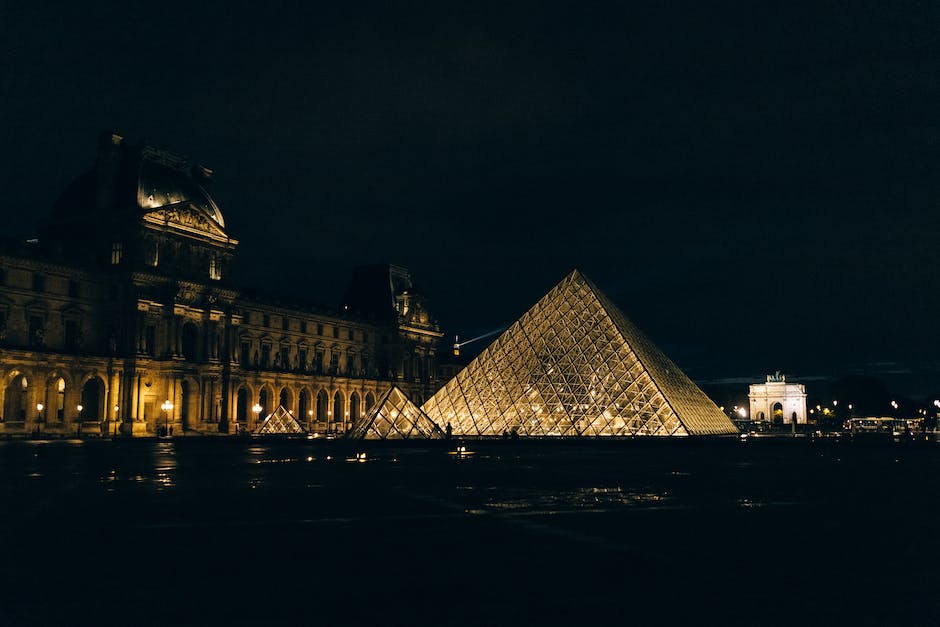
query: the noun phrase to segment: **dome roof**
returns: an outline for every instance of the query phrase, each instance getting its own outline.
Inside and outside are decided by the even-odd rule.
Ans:
[[[174,205],[191,205],[222,229],[225,225],[221,212],[205,188],[212,175],[212,171],[167,151],[147,146],[128,146],[120,136],[107,134],[99,146],[98,160],[93,170],[80,175],[66,189],[55,204],[52,214],[55,221],[83,218],[102,213],[125,213],[129,207],[137,207],[138,215]]]
[[[182,203],[191,204],[219,226],[224,228],[224,220],[218,207],[208,193],[191,174],[147,159],[142,159],[137,182],[137,204],[139,208],[148,211]]]

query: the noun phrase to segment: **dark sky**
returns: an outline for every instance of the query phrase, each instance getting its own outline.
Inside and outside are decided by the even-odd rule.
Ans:
[[[97,132],[107,129],[174,150],[216,170],[213,192],[239,245],[247,278],[276,290],[301,290],[306,299],[337,304],[354,264],[389,261],[406,264],[431,298],[445,331],[466,337],[509,323],[574,266],[580,267],[696,379],[757,376],[777,369],[807,377],[856,372],[902,374],[898,384],[938,390],[938,254],[940,2],[839,1],[759,3],[502,3],[455,8],[449,3],[379,3],[185,2],[46,3],[0,1],[1,214],[10,233],[27,235],[69,181],[92,164]]]

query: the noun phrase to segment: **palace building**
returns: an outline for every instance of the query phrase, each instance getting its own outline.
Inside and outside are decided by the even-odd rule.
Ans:
[[[222,213],[207,191],[213,171],[169,152],[144,145],[133,145],[109,132],[101,137],[95,166],[68,186],[33,240],[3,243],[0,259],[0,434],[59,434],[92,433],[133,435],[233,433],[250,430],[282,406],[307,432],[340,433],[353,428],[395,385],[419,405],[436,391],[436,344],[443,335],[406,269],[388,264],[356,269],[342,304],[334,310],[246,292],[228,276],[238,243],[228,232]]]

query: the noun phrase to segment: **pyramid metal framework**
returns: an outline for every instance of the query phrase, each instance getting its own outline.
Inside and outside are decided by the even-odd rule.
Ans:
[[[676,436],[737,433],[737,429],[724,413],[584,276],[575,269],[422,406],[425,413],[440,425],[450,424],[454,435],[475,436],[496,436],[507,432],[527,436]]]
[[[397,386],[393,386],[360,424],[350,431],[349,437],[353,439],[381,440],[394,439],[435,439],[444,437],[443,431],[418,407]]]
[[[278,406],[274,412],[268,416],[256,426],[254,433],[258,435],[289,434],[298,434],[306,432],[296,419],[282,406]]]

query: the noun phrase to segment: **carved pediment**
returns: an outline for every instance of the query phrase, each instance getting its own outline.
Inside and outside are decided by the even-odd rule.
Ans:
[[[143,217],[144,221],[151,224],[174,229],[192,235],[205,237],[215,240],[221,240],[235,244],[215,221],[209,219],[198,207],[188,202],[182,202],[176,204],[162,207],[145,213]]]

